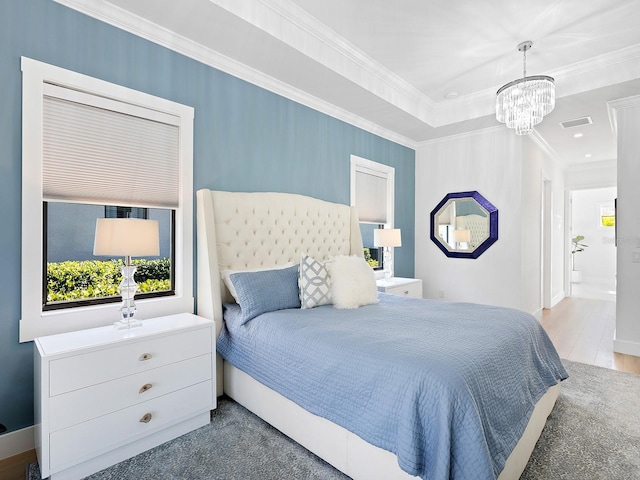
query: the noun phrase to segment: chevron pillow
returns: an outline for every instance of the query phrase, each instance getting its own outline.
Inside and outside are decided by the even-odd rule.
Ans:
[[[300,294],[301,308],[306,309],[314,308],[314,307],[331,303],[330,288],[330,280],[327,269],[323,263],[303,253],[299,268],[299,277],[298,281]]]

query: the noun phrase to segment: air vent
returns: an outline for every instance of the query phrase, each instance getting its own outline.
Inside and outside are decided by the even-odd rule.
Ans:
[[[590,116],[585,116],[587,117],[583,117],[571,120],[565,121],[560,122],[560,124],[564,129],[569,128],[586,125],[593,124],[592,120]]]

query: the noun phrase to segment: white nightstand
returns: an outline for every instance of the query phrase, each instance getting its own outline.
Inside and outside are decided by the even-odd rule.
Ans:
[[[190,314],[185,313],[143,320],[143,326],[129,330],[119,330],[109,326],[35,338],[35,442],[42,478],[50,476],[51,480],[86,476],[209,423],[211,410],[216,408],[215,353],[215,322]]]
[[[422,298],[422,280],[418,279],[404,278],[398,277],[394,277],[388,282],[384,279],[377,280],[377,289],[378,291],[396,295],[409,296],[409,297]]]

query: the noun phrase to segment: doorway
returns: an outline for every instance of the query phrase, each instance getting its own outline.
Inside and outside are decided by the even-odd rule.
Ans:
[[[572,243],[570,268],[571,282],[571,296],[585,298],[615,301],[616,297],[616,258],[615,235],[615,200],[617,196],[617,187],[612,187],[576,190],[571,192],[571,219],[570,238]]]

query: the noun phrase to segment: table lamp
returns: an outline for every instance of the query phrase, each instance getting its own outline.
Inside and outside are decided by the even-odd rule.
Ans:
[[[454,243],[456,244],[454,248],[467,249],[471,240],[470,230],[466,229],[457,229],[452,232]]]
[[[133,319],[136,309],[134,298],[137,288],[134,278],[136,267],[131,265],[131,256],[159,256],[159,240],[158,221],[128,218],[98,218],[96,224],[94,251],[94,255],[99,256],[113,255],[125,257],[125,264],[121,268],[122,280],[119,286],[119,291],[122,298],[122,304],[120,308],[121,319],[113,324],[118,329],[128,329],[142,325],[141,321]]]
[[[384,247],[384,273],[387,283],[389,283],[393,277],[393,264],[391,252],[391,247],[399,247],[402,245],[401,240],[401,233],[400,229],[376,229],[374,232],[374,247]]]

